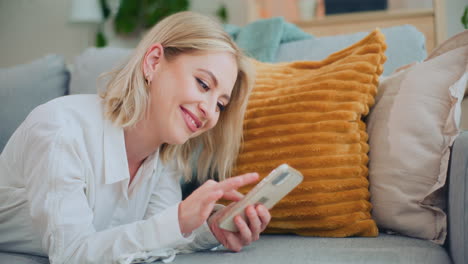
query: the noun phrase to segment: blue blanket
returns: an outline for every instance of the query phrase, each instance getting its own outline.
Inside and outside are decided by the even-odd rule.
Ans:
[[[284,21],[283,17],[275,17],[273,18],[259,20],[249,24],[244,27],[240,27],[228,24],[224,25],[224,29],[228,32],[238,45],[249,56],[263,62],[274,62],[279,48],[280,44],[293,41],[308,39],[312,38],[312,35],[305,33],[295,25]]]

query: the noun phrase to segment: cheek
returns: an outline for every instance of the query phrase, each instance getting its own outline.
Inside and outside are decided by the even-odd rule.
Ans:
[[[192,136],[195,137],[196,137],[210,130],[216,126],[217,122],[219,119],[219,115],[211,121],[207,123],[206,123],[205,127],[200,131],[196,133],[196,134]]]
[[[219,120],[219,114],[215,114],[215,116],[211,119],[209,123],[207,123],[208,130],[209,129],[211,129],[215,127]]]
[[[207,123],[206,124],[202,132],[200,133],[203,133],[210,130],[215,127],[219,119],[219,114],[218,116],[213,118],[212,120]]]

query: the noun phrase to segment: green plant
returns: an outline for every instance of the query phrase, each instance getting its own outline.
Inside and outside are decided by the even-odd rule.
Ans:
[[[227,23],[228,21],[228,14],[226,6],[223,3],[223,6],[222,4],[218,10],[217,10],[216,14],[220,19],[223,23]]]
[[[124,35],[138,35],[140,32],[152,27],[152,26],[165,17],[178,12],[188,10],[189,6],[189,0],[120,0],[120,4],[114,19],[114,29],[117,34]],[[96,37],[96,46],[101,47],[105,46],[107,42],[101,26],[101,27]],[[107,20],[110,16],[110,9],[106,0],[100,0],[101,6],[103,13],[104,20]]]
[[[464,14],[463,15],[461,19],[462,24],[463,24],[465,29],[468,29],[468,6],[465,6]]]

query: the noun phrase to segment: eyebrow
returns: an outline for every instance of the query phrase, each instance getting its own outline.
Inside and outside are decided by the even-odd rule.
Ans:
[[[216,87],[218,86],[218,81],[214,74],[211,71],[203,69],[198,69],[198,70],[203,72],[209,75],[210,77],[213,81]],[[229,102],[230,100],[230,96],[226,94],[224,94],[222,95],[220,96],[224,98]]]

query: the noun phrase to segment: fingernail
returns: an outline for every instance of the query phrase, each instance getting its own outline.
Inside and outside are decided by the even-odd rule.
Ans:
[[[262,213],[266,213],[267,211],[267,209],[263,206],[259,206],[258,208],[261,214]]]

